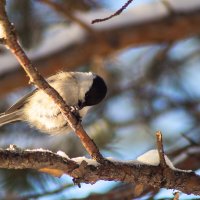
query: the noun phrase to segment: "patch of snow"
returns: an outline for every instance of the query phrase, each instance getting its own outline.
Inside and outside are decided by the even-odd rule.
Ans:
[[[71,159],[67,156],[69,155],[66,155],[66,153],[62,151],[58,151],[57,154],[58,155],[64,158],[69,159]]]
[[[41,148],[37,148],[39,149],[27,149],[24,151],[33,152],[45,152],[54,153],[52,151]]]
[[[158,166],[160,164],[160,160],[158,150],[156,149],[152,149],[154,150],[148,150],[150,151],[146,152],[140,156],[138,158],[137,156],[137,161],[142,162],[140,163],[150,165],[154,166]],[[192,172],[192,170],[182,170],[174,167],[174,166],[170,159],[165,155],[164,154],[166,164],[173,170],[185,172]]]
[[[10,150],[14,151],[18,150],[22,150],[22,149],[18,147],[18,146],[14,144],[10,144],[8,148],[5,150]]]
[[[112,157],[106,157],[106,159],[112,162],[122,162],[118,159],[116,159]]]
[[[131,164],[135,164],[136,165],[141,164],[139,161],[135,160],[124,160],[126,161],[122,160],[116,159],[112,157],[106,157],[106,159],[112,162],[117,163]]]
[[[140,156],[138,157],[137,158],[138,161],[144,164],[150,165],[157,166],[161,163],[160,162],[158,155],[158,151],[156,150],[151,150],[147,152],[146,152]]]
[[[83,162],[81,161],[86,161],[88,165],[98,166],[100,164],[98,162],[92,159],[89,159],[85,157],[78,157],[70,159],[76,162],[76,163],[80,164]]]
[[[140,156],[138,157],[137,158],[138,161],[148,165],[158,166],[160,164],[160,160],[158,150],[156,149],[152,149],[154,150],[148,150],[150,151],[146,152]],[[165,154],[165,159],[166,163],[170,168],[174,169],[174,167],[172,163],[166,155]]]

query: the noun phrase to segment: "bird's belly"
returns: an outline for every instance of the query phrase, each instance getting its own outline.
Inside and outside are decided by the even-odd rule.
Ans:
[[[35,127],[37,128],[48,133],[56,133],[56,132],[58,133],[63,131],[63,129],[67,129],[68,125],[67,127],[67,123],[66,121],[63,117],[60,111],[57,115],[51,116],[53,115],[49,116],[49,115],[38,116],[37,121],[33,122],[33,125],[37,126]]]
[[[71,131],[71,129],[69,128],[67,123],[62,114],[55,103],[45,94],[41,95],[41,91],[35,94],[35,95],[31,100],[31,104],[30,102],[25,105],[23,110],[24,120],[28,122],[29,122],[29,124],[41,131],[44,132],[52,134],[63,133],[67,133]],[[89,108],[90,107],[85,107],[79,111],[80,117],[83,117],[87,112]],[[66,103],[68,103],[67,100]]]
[[[41,106],[41,105],[36,104],[38,105],[33,105],[28,109],[26,109],[25,115],[27,116],[24,118],[28,118],[28,120],[27,120],[31,125],[35,127],[39,130],[43,132],[54,134],[61,133],[67,131],[69,132],[69,127],[68,129],[67,123],[62,114],[55,104],[54,103],[50,104],[52,103]]]

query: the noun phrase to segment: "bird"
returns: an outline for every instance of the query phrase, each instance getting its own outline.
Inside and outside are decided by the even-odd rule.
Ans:
[[[0,115],[0,126],[13,122],[18,121],[23,121],[27,122],[30,126],[34,127],[42,133],[53,134],[67,133],[71,131],[69,126],[58,107],[46,93],[40,89],[36,88],[31,92],[26,95],[19,100],[6,111]],[[101,102],[105,97],[107,93],[107,87],[105,81],[98,75],[92,72],[66,72],[62,71],[48,78],[47,77],[47,82],[59,93],[66,103],[71,108],[76,111],[80,120],[83,118],[91,107]]]

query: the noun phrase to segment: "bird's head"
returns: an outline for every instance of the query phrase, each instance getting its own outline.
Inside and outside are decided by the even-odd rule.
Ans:
[[[107,87],[103,79],[99,76],[93,73],[89,72],[90,73],[84,73],[84,76],[78,78],[79,80],[80,88],[79,107],[80,108],[86,107],[87,106],[91,106],[95,105],[99,103],[105,98],[107,91]]]

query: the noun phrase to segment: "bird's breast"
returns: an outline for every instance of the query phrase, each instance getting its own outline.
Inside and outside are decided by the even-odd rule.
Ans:
[[[24,115],[24,119],[39,130],[43,132],[54,134],[69,131],[70,130],[66,121],[63,116],[58,107],[46,94],[40,93],[41,91],[37,92],[24,107],[23,111]],[[87,112],[89,108],[90,107],[83,107],[79,112],[80,117],[83,117]]]

